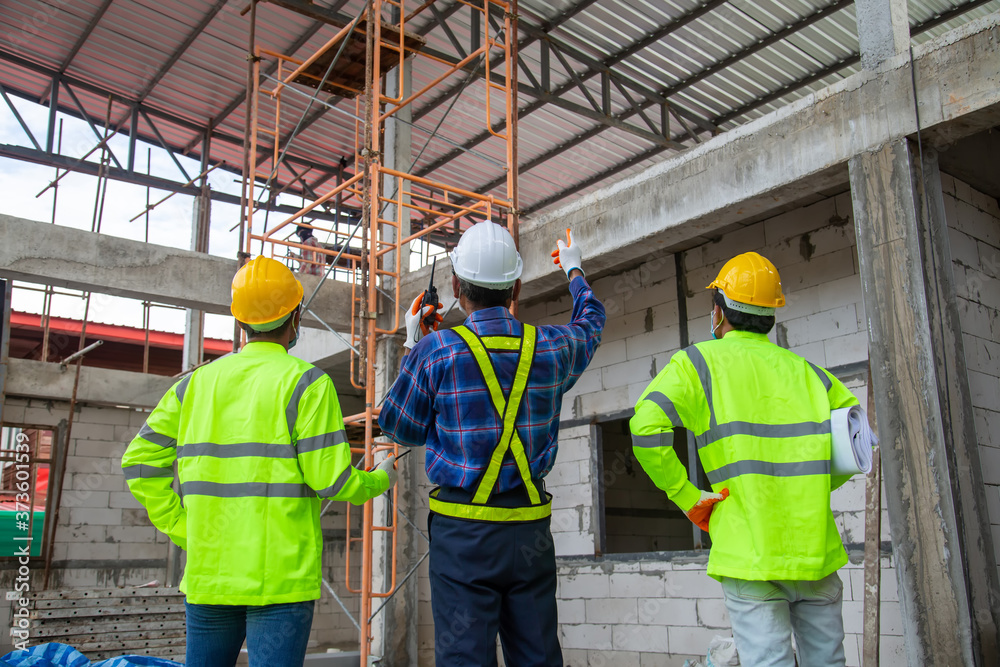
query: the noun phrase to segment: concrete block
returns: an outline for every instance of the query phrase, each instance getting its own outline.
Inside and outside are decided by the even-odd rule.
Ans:
[[[69,523],[79,525],[97,525],[114,526],[122,524],[122,514],[123,510],[119,509],[82,507],[71,507],[69,514]]]
[[[18,404],[11,401],[5,401],[3,407],[3,418],[6,423],[15,424],[26,424],[25,417],[25,409],[24,405]]]
[[[129,491],[121,491],[119,492],[111,492],[109,496],[109,507],[116,508],[141,509],[141,505]]]
[[[166,544],[146,543],[122,543],[118,545],[119,551],[119,557],[122,559],[149,559],[166,558],[169,549]]]
[[[701,569],[694,570],[675,570],[664,574],[665,586],[665,594],[669,597],[692,598],[723,598],[721,585],[715,580],[709,577],[705,571]]]
[[[76,543],[89,542],[105,542],[109,528],[104,526],[95,526],[73,525],[60,530],[56,534],[56,542]]]
[[[806,359],[812,363],[825,368],[827,364],[825,341],[818,341],[802,346],[788,348],[794,353]]]
[[[649,286],[675,278],[676,274],[676,263],[674,254],[664,254],[653,259],[647,262],[640,267],[639,275],[643,286]]]
[[[94,439],[88,440],[80,440],[74,439],[73,453],[77,456],[92,457],[109,457],[120,461],[127,447],[125,443],[103,440]],[[74,425],[74,434],[77,428]]]
[[[595,552],[595,543],[593,534],[582,533],[553,533],[553,539],[556,556],[572,556],[593,555]]]
[[[632,360],[651,356],[679,348],[680,344],[679,333],[679,326],[670,326],[665,328],[637,334],[626,338],[626,356],[628,360]],[[663,370],[658,365],[657,370]]]
[[[844,621],[845,633],[850,633],[859,634],[863,633],[863,601],[845,601],[843,603],[842,613]]]
[[[122,473],[103,474],[92,471],[78,471],[67,475],[65,487],[69,489],[85,491],[122,491],[127,489],[127,484]]]
[[[597,598],[605,598],[610,597],[609,576],[604,574],[576,574],[560,578],[559,584],[559,595],[560,599]]]
[[[699,624],[697,612],[696,600],[673,597],[645,597],[638,600],[638,622],[643,625],[666,626],[681,625],[686,626]]]
[[[654,574],[638,572],[640,573],[614,573],[610,575],[610,586],[611,594],[616,597],[658,597],[664,593],[664,581],[662,577]]]
[[[857,313],[853,303],[841,307],[816,313],[803,317],[785,321],[781,323],[789,347],[798,347],[809,343],[858,332]]]
[[[75,420],[75,424],[84,423],[103,425],[130,425],[131,421],[131,414],[135,412],[134,410],[121,408],[107,408],[87,407],[81,411],[79,418]]]
[[[954,227],[948,227],[948,233],[952,257],[955,263],[963,266],[977,268],[980,266],[979,246],[979,241],[973,237]]]
[[[62,494],[61,501],[62,507],[67,508],[109,508],[109,492],[103,491],[81,491],[71,490]]]
[[[586,622],[596,624],[636,623],[637,615],[637,605],[635,597],[614,597],[610,598],[586,600]],[[612,595],[617,594],[612,584]],[[612,580],[617,575],[611,574]]]
[[[567,485],[579,484],[581,480],[580,475],[580,467],[577,461],[562,461],[557,459],[555,464],[545,479],[547,487],[555,487]]]
[[[697,615],[698,625],[709,628],[718,628],[722,629],[731,627],[729,615],[723,599],[702,599],[697,601]]]
[[[651,356],[648,356],[602,368],[602,383],[605,389],[609,390],[621,387],[625,387],[640,380],[651,380],[655,378],[658,371]]]
[[[884,665],[887,667],[901,667],[907,664],[906,652],[903,637],[882,634],[880,638],[879,646],[880,658],[880,665]]]
[[[855,271],[854,262],[854,252],[852,248],[844,249],[815,258],[808,262],[803,262],[781,268],[782,285],[788,285],[789,291],[794,291],[853,275]]]
[[[601,392],[592,393],[580,396],[580,404],[579,415],[574,413],[575,418],[585,418],[628,410],[635,406],[629,402],[629,393],[628,386],[613,387]]]
[[[955,210],[957,217],[956,227],[967,234],[994,247],[1000,246],[1000,227],[997,223],[997,218],[965,201],[959,200],[955,205]]]
[[[968,374],[971,394],[971,398],[973,406],[990,410],[995,412],[1000,411],[1000,378],[976,371],[970,369]]]
[[[558,616],[560,624],[581,624],[586,622],[586,605],[588,601],[581,599],[567,600],[561,599],[557,599]]]
[[[633,289],[631,294],[627,298],[623,298],[623,303],[626,314],[638,311],[644,311],[648,308],[676,300],[676,286],[670,281]]]
[[[25,407],[22,423],[27,425],[38,426],[56,426],[63,419],[68,418],[68,406],[64,409],[60,406],[44,407],[36,407],[32,405]]]
[[[833,367],[868,360],[868,339],[866,330],[858,332],[835,338],[828,339],[824,341],[825,354],[827,365]]]
[[[560,625],[561,645],[566,648],[574,649],[598,649],[607,650],[612,648],[612,626],[606,625],[582,624],[578,625]]]
[[[980,261],[979,268],[984,274],[993,278],[1000,278],[1000,248],[980,241],[977,244]]]
[[[844,642],[845,656],[846,660],[845,667],[861,667],[860,650],[859,651],[861,636],[854,634],[846,634]]]
[[[588,652],[584,649],[569,649],[564,646],[562,648],[562,655],[564,663],[567,667],[586,667],[589,665],[588,658]],[[418,667],[422,667],[426,664],[422,661],[418,663]],[[434,663],[426,663],[428,667]]]
[[[660,653],[668,653],[670,649],[667,632],[661,627],[647,626],[632,624],[613,625],[613,645],[615,650]]]
[[[67,558],[73,560],[114,560],[119,558],[119,545],[116,543],[106,543],[76,543],[70,544],[67,553]]]
[[[685,663],[689,660],[693,663],[699,660],[704,660],[704,656],[699,656],[675,653],[669,654],[647,653],[640,653],[639,667],[684,667]]]
[[[616,340],[618,341],[603,342],[594,355],[588,368],[592,369],[610,365],[622,363],[626,360],[626,344],[624,340]]]
[[[124,543],[150,543],[155,541],[158,531],[154,528],[150,526],[109,526],[106,528],[107,538],[115,542]]]
[[[709,643],[716,635],[721,634],[718,629],[680,626],[667,627],[670,648],[673,652],[700,655],[706,655]]]
[[[153,526],[149,520],[148,515],[145,509],[119,509],[117,510],[112,510],[120,513],[121,521],[108,525],[115,525],[119,524],[126,527],[133,526]]]

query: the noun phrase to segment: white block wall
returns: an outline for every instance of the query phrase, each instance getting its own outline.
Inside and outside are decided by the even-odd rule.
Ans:
[[[996,200],[947,175],[942,176],[946,217],[949,225],[949,237],[958,294],[958,302],[974,413],[995,552],[1000,566],[1000,207]]]

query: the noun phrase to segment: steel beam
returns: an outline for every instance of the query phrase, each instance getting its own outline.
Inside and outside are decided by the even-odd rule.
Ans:
[[[95,163],[15,145],[0,144],[0,157],[10,158],[70,171],[97,176],[100,165]],[[109,166],[104,172],[105,176],[113,180],[194,196],[200,195],[200,188],[193,186],[184,187],[182,183],[136,172],[130,173],[126,170]],[[238,205],[240,201],[239,197],[211,189],[210,194],[212,200]],[[286,205],[272,207],[272,211],[291,215],[299,210],[298,207]],[[331,222],[335,220],[334,215],[313,211],[312,215],[318,219]],[[346,212],[355,216],[361,215],[358,211],[351,209]]]
[[[59,73],[65,73],[71,65],[73,60],[77,54],[84,45],[114,0],[104,0],[101,5],[93,14],[87,25],[74,44],[69,53],[63,61],[59,68]]]

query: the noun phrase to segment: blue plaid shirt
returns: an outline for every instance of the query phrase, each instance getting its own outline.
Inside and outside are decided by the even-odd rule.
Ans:
[[[406,446],[427,445],[426,470],[432,484],[474,490],[500,438],[503,429],[476,361],[465,342],[454,331],[444,330],[424,336],[405,358],[399,375],[382,406],[378,421],[385,435]],[[583,277],[575,277],[569,286],[575,303],[570,324],[538,326],[535,357],[515,424],[527,454],[533,479],[541,479],[550,471],[556,457],[559,422],[563,395],[576,383],[598,347],[605,320],[605,310]],[[522,325],[505,308],[495,307],[473,312],[464,324],[479,336],[522,335]],[[518,357],[518,351],[490,351],[489,353],[505,396],[509,395]],[[501,493],[523,486],[515,462],[508,453],[495,490]]]

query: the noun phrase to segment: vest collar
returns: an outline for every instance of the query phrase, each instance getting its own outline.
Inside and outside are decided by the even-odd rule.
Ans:
[[[240,354],[250,354],[255,356],[259,355],[274,354],[288,354],[283,346],[277,343],[266,341],[253,341],[246,344],[241,350]]]
[[[731,338],[737,339],[752,340],[764,342],[770,342],[768,338],[767,334],[763,334],[745,331],[735,330],[731,330],[724,335],[723,339],[727,340]]]

